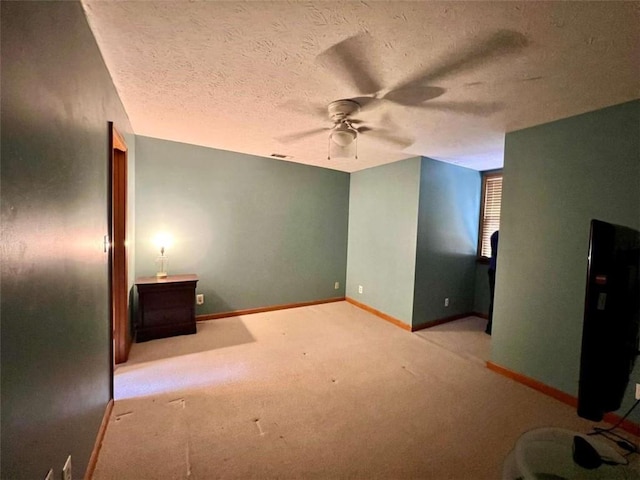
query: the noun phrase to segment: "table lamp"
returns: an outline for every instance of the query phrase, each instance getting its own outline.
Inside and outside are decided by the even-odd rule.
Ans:
[[[171,237],[165,233],[161,233],[156,235],[155,242],[160,250],[160,256],[156,260],[159,266],[159,269],[155,276],[158,278],[167,278],[167,263],[168,259],[165,253],[166,249],[171,243]]]

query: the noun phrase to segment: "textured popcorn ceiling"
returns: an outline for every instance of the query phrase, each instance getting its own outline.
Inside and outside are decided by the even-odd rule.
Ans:
[[[640,2],[321,2],[114,2],[83,0],[86,15],[137,134],[263,156],[279,153],[293,157],[291,161],[348,171],[353,171],[419,155],[455,163],[480,170],[502,166],[504,133],[620,103],[640,97]],[[374,130],[379,127],[415,141],[403,150],[364,133],[358,139],[358,158],[327,158],[328,132],[320,132],[295,142],[282,143],[275,138],[332,125],[328,118],[312,114],[334,100],[361,96],[362,92],[332,62],[322,61],[321,53],[355,34],[366,42],[349,71],[362,67],[382,86],[378,97],[416,75],[440,94],[416,108],[385,101],[355,117]],[[499,32],[524,39],[517,49],[492,48],[486,39]]]

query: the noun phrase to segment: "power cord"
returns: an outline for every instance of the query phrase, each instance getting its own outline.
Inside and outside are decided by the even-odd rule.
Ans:
[[[608,428],[594,427],[592,432],[586,434],[589,436],[600,435],[612,442],[616,443],[619,447],[627,452],[623,457],[627,457],[638,452],[638,447],[635,443],[620,435],[614,432],[630,414],[640,403],[640,400],[636,400],[634,404],[616,424]],[[628,457],[627,461],[628,464]]]

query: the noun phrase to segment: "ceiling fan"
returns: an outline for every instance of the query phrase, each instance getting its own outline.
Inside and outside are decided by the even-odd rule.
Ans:
[[[334,124],[330,127],[323,127],[319,128],[283,136],[276,138],[283,143],[288,143],[297,141],[307,137],[315,135],[322,132],[329,132],[329,141],[344,149],[357,140],[359,135],[363,134],[374,137],[384,142],[392,144],[396,147],[405,148],[412,144],[414,140],[410,138],[396,134],[388,129],[379,128],[375,129],[364,125],[358,126],[362,121],[353,117],[361,110],[361,106],[359,102],[353,99],[342,99],[331,102],[328,106],[326,110],[330,119]],[[392,123],[387,117],[386,123]],[[355,157],[357,160],[357,149]]]
[[[414,140],[396,135],[396,127],[384,128],[355,127],[360,121],[353,119],[353,115],[385,103],[403,107],[428,108],[481,116],[490,115],[501,108],[501,104],[489,102],[453,102],[433,101],[447,91],[443,88],[431,85],[435,80],[477,67],[489,60],[518,52],[528,45],[528,39],[521,33],[509,30],[500,30],[474,40],[470,47],[448,55],[444,61],[418,73],[390,89],[384,87],[376,74],[373,62],[367,60],[367,52],[372,40],[370,34],[362,33],[348,38],[334,45],[318,55],[317,62],[334,73],[358,92],[358,96],[335,101],[329,104],[328,109],[329,116],[334,123],[333,127],[321,128],[279,137],[279,141],[286,143],[298,140],[330,129],[329,140],[340,146],[347,146],[357,139],[360,133],[371,132],[384,141],[392,143],[398,147],[405,148],[412,144]],[[326,115],[322,108],[317,107],[305,112]],[[391,125],[390,117],[386,116],[382,120]],[[301,110],[296,103],[296,110]]]

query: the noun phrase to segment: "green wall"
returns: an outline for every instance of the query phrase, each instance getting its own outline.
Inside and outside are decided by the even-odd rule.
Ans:
[[[51,467],[58,479],[67,456],[72,455],[74,478],[83,477],[110,394],[110,366],[107,259],[102,246],[107,229],[107,208],[108,121],[114,121],[124,135],[131,133],[129,123],[79,2],[1,2],[2,93],[1,104],[1,220],[2,224],[1,275],[1,387],[2,391],[0,477],[4,479],[43,479]]]
[[[635,101],[509,134],[506,139],[500,245],[498,263],[492,349],[492,360],[496,363],[573,395],[577,395],[590,221],[594,218],[638,228],[640,223],[640,101]],[[630,387],[623,410],[634,400]]]
[[[413,303],[413,326],[423,325],[436,320],[473,311],[474,306],[477,244],[481,189],[481,173],[476,171],[422,157],[420,177],[420,198],[419,202],[414,302]],[[444,304],[444,298],[449,298],[448,308]]]
[[[325,299],[344,296],[346,268],[349,185],[349,173],[145,137],[136,138],[136,276],[155,275],[157,250],[152,240],[158,232],[167,231],[173,238],[173,246],[167,250],[169,274],[196,273],[200,279],[197,290],[205,295],[205,304],[196,308],[198,315]],[[334,289],[334,282],[340,282],[340,288]]]
[[[349,209],[349,228],[347,274],[347,296],[411,325],[416,255],[418,204],[419,196],[421,159],[417,157],[410,159],[352,173]],[[358,285],[363,286],[363,294],[358,293]]]

